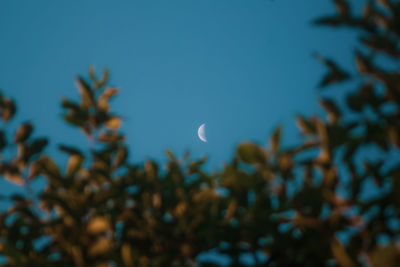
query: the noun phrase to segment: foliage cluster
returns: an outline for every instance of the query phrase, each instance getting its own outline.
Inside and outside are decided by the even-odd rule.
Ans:
[[[367,2],[361,15],[356,14],[345,0],[335,0],[337,13],[316,20],[315,24],[336,27],[348,27],[360,33],[359,46],[355,52],[356,73],[351,74],[330,59],[317,55],[317,59],[327,66],[328,71],[320,83],[322,89],[350,79],[358,86],[339,102],[325,96],[319,100],[327,115],[327,119],[298,116],[297,122],[303,136],[302,143],[294,147],[281,147],[281,128],[277,128],[271,136],[268,149],[252,143],[240,143],[231,162],[218,172],[208,173],[202,167],[206,160],[179,159],[167,150],[169,158],[164,167],[150,160],[139,166],[129,163],[125,136],[120,132],[121,118],[110,110],[109,101],[118,93],[118,89],[107,86],[107,71],[100,80],[91,68],[89,80],[79,77],[75,80],[80,93],[80,101],[62,99],[65,122],[83,131],[92,144],[89,148],[82,149],[67,145],[60,145],[59,149],[70,156],[64,167],[43,152],[48,139],[33,137],[33,124],[24,123],[16,130],[13,140],[6,136],[7,123],[17,111],[14,102],[5,96],[0,96],[0,116],[4,123],[0,135],[0,149],[15,149],[16,153],[3,153],[0,162],[0,173],[5,179],[28,188],[32,180],[42,176],[47,182],[42,191],[31,194],[9,196],[12,203],[7,211],[0,213],[0,253],[3,257],[0,265],[5,266],[217,266],[212,263],[199,262],[198,255],[211,249],[229,257],[231,266],[243,266],[242,255],[253,257],[253,266],[400,266],[400,249],[397,243],[400,236],[400,75],[398,70],[400,26],[400,1],[380,0]]]

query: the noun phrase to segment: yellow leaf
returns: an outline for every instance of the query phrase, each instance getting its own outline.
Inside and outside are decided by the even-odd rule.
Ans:
[[[126,243],[122,245],[121,250],[121,256],[123,261],[126,267],[127,266],[133,266],[133,261],[132,257],[131,246],[128,244]]]
[[[81,167],[83,162],[83,158],[81,155],[77,154],[74,154],[70,156],[67,164],[67,171],[66,169],[67,175],[71,176],[75,174]]]
[[[237,209],[237,202],[234,200],[232,200],[229,205],[226,211],[225,218],[227,219],[231,219],[234,215]]]
[[[94,235],[109,231],[111,228],[110,224],[107,219],[106,219],[103,217],[98,216],[98,217],[93,218],[89,223],[87,227],[87,231],[91,234],[95,234]]]
[[[106,88],[100,97],[103,97],[108,99],[112,97],[118,93],[118,89],[116,88],[107,88],[107,90]]]
[[[356,266],[353,261],[348,254],[345,248],[338,240],[334,239],[331,243],[331,248],[334,256],[340,265],[340,266],[347,267],[351,267]]]
[[[175,208],[175,212],[174,210],[175,215],[179,217],[184,214],[187,208],[187,203],[185,202],[180,202]]]
[[[154,194],[152,199],[153,201],[153,206],[156,208],[160,208],[162,204],[162,199],[160,194],[159,193],[155,193],[157,194]]]
[[[42,168],[42,164],[40,160],[41,159],[38,159],[30,164],[29,168],[28,179],[32,179],[33,178],[39,174]]]
[[[396,245],[392,244],[388,244],[390,245],[381,246],[377,246],[372,252],[371,259],[372,267],[379,267],[383,266],[388,267],[392,267],[399,266],[400,262],[400,253],[399,249]]]
[[[114,168],[118,168],[123,164],[124,164],[128,155],[128,151],[126,147],[119,147],[116,153],[115,159],[114,162]]]
[[[108,252],[111,248],[112,246],[112,242],[110,238],[108,237],[102,237],[96,241],[90,248],[88,252],[89,255],[93,257],[95,257],[103,254]]]
[[[24,181],[20,173],[18,172],[6,172],[2,175],[4,175],[5,179],[17,185],[23,185],[24,183]]]
[[[105,121],[105,126],[111,130],[116,130],[120,128],[122,122],[121,119],[115,116],[111,117],[106,123]]]
[[[108,100],[105,98],[100,97],[98,100],[97,105],[97,106],[99,109],[104,111],[107,112],[109,111],[109,107]]]
[[[119,134],[109,133],[100,133],[98,139],[100,142],[111,143],[117,142],[125,139],[124,136],[118,135]]]
[[[33,125],[30,123],[27,123],[23,124],[18,128],[14,137],[14,141],[17,143],[21,143],[28,139],[31,134],[33,130]]]
[[[81,103],[83,107],[92,107],[94,103],[94,98],[93,93],[90,88],[89,86],[82,78],[78,77],[77,76],[76,83],[78,88],[81,95],[81,99],[82,101]]]
[[[312,121],[307,120],[303,117],[299,115],[297,115],[297,118],[296,123],[298,127],[303,134],[314,134],[316,130],[315,127],[315,126],[312,122]]]
[[[192,252],[191,246],[189,244],[185,243],[183,245],[182,243],[180,247],[181,253],[184,256],[190,256]]]
[[[285,169],[283,170],[288,170],[292,168],[293,168],[293,160],[291,155],[287,153],[283,154],[279,157],[279,164],[280,168]]]
[[[280,126],[278,126],[274,131],[271,137],[269,142],[271,151],[275,153],[279,148],[281,140],[282,131],[282,127]]]
[[[73,246],[71,249],[71,251],[73,258],[75,266],[81,267],[84,266],[84,262],[81,249],[77,246]]]

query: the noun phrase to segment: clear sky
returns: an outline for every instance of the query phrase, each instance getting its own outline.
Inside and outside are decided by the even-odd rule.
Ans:
[[[35,135],[50,136],[49,152],[54,154],[57,143],[88,145],[82,133],[66,125],[61,118],[60,100],[62,96],[78,98],[78,92],[74,84],[74,75],[87,75],[88,66],[93,64],[99,71],[106,66],[111,71],[111,84],[120,88],[121,93],[113,102],[113,109],[124,117],[123,131],[127,134],[133,162],[140,162],[148,158],[162,160],[166,158],[164,151],[168,147],[180,157],[189,148],[194,158],[209,154],[209,166],[216,167],[229,160],[238,141],[249,140],[265,145],[273,127],[280,123],[284,125],[285,143],[294,142],[299,135],[293,121],[295,113],[309,114],[321,112],[316,100],[319,93],[316,87],[325,69],[311,57],[314,50],[335,58],[346,65],[350,65],[354,39],[352,33],[311,26],[311,21],[318,16],[335,12],[330,0],[158,0],[124,1],[87,0],[81,1],[28,0],[24,1],[0,0],[0,88],[7,94],[16,99],[19,107],[17,122],[31,120],[36,126]],[[202,143],[197,136],[197,127],[206,122],[209,143]]]

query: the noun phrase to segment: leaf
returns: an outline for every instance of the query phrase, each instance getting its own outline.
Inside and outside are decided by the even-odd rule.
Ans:
[[[112,247],[112,242],[110,238],[108,237],[101,237],[91,246],[90,247],[88,251],[89,256],[94,257],[106,254]]]
[[[14,116],[16,112],[16,108],[15,104],[12,100],[8,98],[4,98],[2,101],[1,106],[1,116],[4,121],[7,122]]]
[[[183,202],[179,202],[176,206],[173,212],[173,213],[176,217],[180,217],[184,215],[184,214],[187,210],[188,205],[187,204],[186,202],[182,201]]]
[[[336,239],[334,239],[333,241],[332,239],[331,246],[332,252],[334,256],[340,265],[340,266],[347,267],[353,267],[357,266],[348,254],[346,250],[342,244]],[[386,265],[381,265],[384,266]]]
[[[28,139],[31,134],[33,130],[33,126],[32,124],[28,122],[21,125],[17,130],[15,134],[14,139],[15,143],[20,143],[24,142]]]
[[[92,80],[96,81],[97,79],[95,72],[95,67],[92,65],[90,65],[89,68],[89,74]]]
[[[116,95],[118,92],[118,88],[106,88],[103,92],[101,96],[99,97],[105,97],[103,98],[109,99]]]
[[[88,108],[80,108],[80,109],[76,111],[70,112],[64,115],[64,120],[68,123],[80,127],[86,124],[89,118],[89,113],[87,109]]]
[[[120,118],[116,116],[114,116],[109,119],[109,120],[104,123],[107,128],[111,130],[118,130],[120,127],[122,122]]]
[[[6,135],[5,134],[3,130],[0,130],[0,151],[4,149],[6,147],[7,143]]]
[[[132,250],[130,244],[126,243],[124,243],[121,247],[121,255],[123,262],[125,266],[134,266],[133,261],[132,254]]]
[[[190,175],[199,172],[202,165],[207,161],[207,157],[205,156],[199,160],[191,162],[188,167],[188,174]]]
[[[360,51],[356,51],[356,65],[358,70],[361,74],[365,74],[370,73],[373,71],[373,68],[370,62]]]
[[[279,156],[278,161],[279,166],[282,170],[287,171],[293,168],[293,156],[288,153],[284,153]]]
[[[18,168],[18,167],[13,164],[5,163],[4,163],[0,165],[0,172],[4,177],[7,180],[17,185],[23,185],[24,183],[24,181]]]
[[[362,18],[366,19],[370,19],[374,11],[373,3],[369,2],[365,4],[362,12]]]
[[[329,99],[325,98],[321,98],[320,101],[321,106],[323,107],[326,112],[327,112],[329,121],[333,123],[337,123],[340,119],[341,117],[341,113],[335,102]]]
[[[97,105],[99,109],[104,111],[107,112],[109,111],[109,105],[108,101],[115,95],[118,93],[118,89],[116,88],[106,88],[100,96],[98,100]]]
[[[256,163],[261,164],[265,164],[266,162],[266,155],[264,151],[257,145],[252,143],[245,142],[238,145],[237,149],[237,153],[240,159],[246,163],[250,164],[254,164]]]
[[[89,86],[82,78],[78,76],[76,79],[76,83],[78,88],[81,95],[81,105],[84,107],[93,107],[94,105],[94,96]]]
[[[43,174],[47,176],[50,179],[54,178],[59,179],[57,178],[61,177],[61,173],[57,165],[51,158],[47,156],[44,156],[39,159],[42,164],[42,170]]]
[[[158,209],[162,206],[162,198],[160,193],[155,193],[154,195],[153,193],[152,202],[154,207]]]
[[[28,147],[30,155],[31,156],[38,153],[42,152],[43,149],[47,146],[48,142],[47,138],[38,138],[34,140]]]
[[[82,250],[77,246],[72,246],[69,248],[71,251],[74,262],[74,265],[79,267],[84,266],[85,266],[83,257],[82,252]]]
[[[124,164],[128,156],[128,151],[126,147],[119,147],[117,150],[116,155],[114,161],[114,169],[116,169],[120,167],[120,166]]]
[[[91,234],[96,235],[103,233],[108,232],[112,230],[109,221],[105,218],[101,216],[96,216],[98,217],[95,217],[91,220],[90,221],[87,227],[87,231]]]
[[[274,131],[270,139],[270,147],[272,152],[276,153],[278,150],[280,146],[282,131],[282,127],[280,126],[278,126]]]
[[[100,88],[104,86],[107,82],[109,77],[109,73],[108,69],[104,69],[103,71],[103,75],[101,79],[100,80],[96,82],[97,87]]]
[[[124,136],[113,133],[108,133],[104,132],[99,134],[98,140],[101,142],[108,143],[113,143],[124,140],[125,138]]]
[[[391,2],[388,0],[377,0],[378,3],[383,7],[387,8],[391,8],[392,6]]]
[[[333,61],[329,59],[325,58],[318,54],[315,55],[315,56],[317,60],[318,60],[322,63],[328,67],[328,73],[324,76],[319,85],[320,88],[326,87],[326,86],[340,82],[348,80],[351,76],[345,71],[341,68]]]
[[[400,266],[400,255],[399,250],[396,245],[392,244],[384,246],[378,246],[373,250],[371,258],[372,267],[379,267],[383,266],[392,267]]]
[[[365,45],[370,48],[374,51],[386,53],[386,54],[395,58],[399,58],[400,54],[397,48],[397,42],[389,37],[387,36],[383,36],[376,34],[367,37],[361,38],[361,42]]]
[[[38,160],[32,162],[29,167],[28,179],[31,179],[39,175],[42,169],[42,163],[39,158]]]
[[[317,128],[317,132],[321,142],[321,153],[319,156],[320,159],[324,162],[330,160],[331,160],[331,146],[328,131],[327,127],[324,123],[323,121],[319,120],[316,121]]]
[[[400,206],[400,170],[395,170],[391,175],[391,180],[393,189],[392,192],[392,201],[396,208],[399,208]]]
[[[334,0],[335,5],[339,15],[343,17],[349,17],[350,15],[350,10],[349,5],[346,0]]]
[[[176,159],[174,155],[171,150],[167,149],[166,152],[166,153],[170,160],[175,161],[176,161]]]
[[[316,127],[314,122],[313,124],[310,120],[306,120],[303,116],[299,115],[296,116],[297,120],[297,125],[302,133],[305,134],[315,134],[316,132]]]
[[[58,147],[61,151],[65,152],[70,155],[82,155],[83,157],[83,153],[78,149],[74,147],[65,145],[59,145]]]
[[[232,199],[234,200],[231,200],[226,211],[225,215],[225,219],[229,220],[233,218],[237,210],[237,208],[238,204],[236,200]]]
[[[157,177],[159,169],[157,164],[155,162],[147,160],[146,162],[145,160],[145,164],[144,168],[147,176],[149,176],[146,178],[151,178],[149,179],[153,180]]]
[[[362,110],[364,103],[363,99],[362,99],[357,95],[353,94],[349,94],[348,96],[347,94],[346,100],[348,107],[354,111],[359,112]]]
[[[77,111],[80,109],[80,106],[76,103],[66,98],[63,98],[61,104],[63,108],[65,108]]]
[[[333,16],[327,16],[319,18],[313,21],[313,23],[317,25],[332,26],[334,27],[339,26],[345,23],[345,21],[340,17],[335,15]]]
[[[84,159],[84,158],[82,155],[78,154],[73,154],[69,157],[68,164],[67,162],[66,174],[71,177],[81,169]]]

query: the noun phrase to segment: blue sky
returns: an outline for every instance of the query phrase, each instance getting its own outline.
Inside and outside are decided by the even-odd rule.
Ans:
[[[56,154],[56,144],[62,143],[88,146],[87,140],[82,133],[66,125],[61,118],[60,100],[62,96],[78,98],[78,92],[74,84],[75,74],[87,75],[89,65],[93,64],[98,71],[106,67],[111,71],[111,85],[119,87],[121,93],[113,102],[113,109],[124,118],[123,131],[127,134],[132,161],[137,163],[149,158],[160,160],[166,159],[164,151],[168,147],[180,157],[189,149],[194,159],[208,154],[211,168],[221,167],[224,161],[229,161],[237,143],[246,140],[265,145],[275,125],[284,124],[285,143],[294,143],[299,135],[294,123],[294,113],[310,114],[322,112],[316,101],[319,93],[316,87],[325,69],[311,57],[314,51],[333,57],[345,65],[352,64],[351,54],[354,46],[354,34],[344,31],[336,31],[312,26],[311,21],[318,16],[335,12],[331,1],[311,0],[212,0],[70,1],[22,1],[0,0],[0,86],[4,93],[16,99],[19,107],[16,122],[31,120],[36,126],[35,135],[50,136],[49,153]],[[202,143],[197,136],[197,127],[206,122],[209,143]]]

